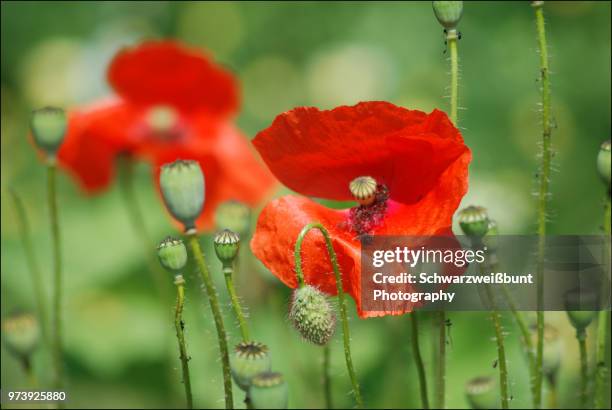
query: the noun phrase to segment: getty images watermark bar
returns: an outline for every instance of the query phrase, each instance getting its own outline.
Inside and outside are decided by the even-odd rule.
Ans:
[[[423,310],[469,311],[489,310],[493,302],[498,310],[510,310],[533,311],[537,310],[535,261],[536,263],[537,237],[530,235],[507,235],[484,239],[482,243],[474,244],[466,236],[368,236],[362,238],[361,273],[362,286],[361,295],[364,311],[404,311],[408,308]],[[604,236],[564,236],[548,236],[546,243],[546,263],[544,273],[544,297],[542,310],[549,311],[581,310],[586,311],[610,309],[610,239]],[[493,301],[486,295],[486,286],[492,291]]]

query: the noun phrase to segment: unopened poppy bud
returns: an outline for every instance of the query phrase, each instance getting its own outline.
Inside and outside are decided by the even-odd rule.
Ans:
[[[369,176],[361,176],[354,179],[350,182],[349,187],[351,193],[357,202],[361,205],[369,205],[374,202],[376,197],[377,183],[375,179]]]
[[[563,347],[559,332],[555,326],[545,324],[544,331],[544,345],[542,370],[551,384],[555,384],[556,382],[558,371],[560,367]],[[530,329],[533,346],[537,346],[537,326],[531,326]]]
[[[309,285],[305,285],[294,290],[289,315],[291,321],[303,338],[317,345],[324,345],[328,343],[334,333],[336,325],[336,318],[335,313],[326,296],[320,291],[314,287]]]
[[[229,229],[241,235],[245,235],[249,231],[251,218],[251,211],[249,207],[239,201],[231,200],[223,203],[218,206],[215,213],[215,220],[216,226],[220,229]]]
[[[231,357],[231,367],[232,375],[235,381],[242,390],[248,391],[253,377],[260,373],[270,371],[271,367],[271,361],[268,347],[262,343],[251,341],[249,342],[242,342],[235,347],[234,353]]]
[[[214,241],[214,246],[215,252],[218,258],[222,263],[224,267],[231,267],[233,262],[238,254],[239,249],[240,239],[238,234],[227,229],[215,234]]]
[[[166,237],[158,246],[158,255],[161,265],[166,269],[174,273],[180,273],[185,267],[188,259],[186,247],[181,239],[170,237]]]
[[[600,149],[597,159],[597,168],[602,180],[610,186],[611,180],[611,144],[610,140],[602,142]]]
[[[36,348],[39,342],[40,336],[40,330],[38,321],[34,315],[29,313],[19,312],[6,317],[2,322],[2,332],[3,340],[8,350],[20,358],[28,358]]]
[[[485,208],[478,206],[470,206],[460,211],[458,215],[459,224],[465,235],[473,239],[482,239],[487,233],[489,226],[489,220],[487,212]]]
[[[474,378],[468,381],[465,388],[467,399],[472,409],[490,409],[499,408],[499,404],[500,400],[495,379],[492,377],[483,376]]]
[[[568,317],[570,321],[579,334],[583,334],[585,330],[596,316],[596,312],[598,309],[598,297],[595,292],[588,290],[573,289],[565,294],[565,305]]]
[[[433,9],[436,17],[440,23],[446,30],[455,29],[462,16],[463,10],[463,1],[432,1]]]
[[[287,385],[281,373],[273,372],[264,372],[255,376],[252,380],[248,396],[252,406],[256,409],[286,409],[288,406],[288,390]]]
[[[204,178],[200,165],[196,161],[184,160],[179,160],[162,166],[160,177],[160,185],[163,198],[169,212],[178,220],[184,224],[186,231],[195,227],[195,221],[200,214],[204,204],[204,189],[205,185]]]
[[[34,140],[37,146],[48,154],[54,155],[61,145],[65,135],[67,126],[67,120],[66,115],[63,109],[54,107],[45,107],[33,111],[30,124],[31,129]]]

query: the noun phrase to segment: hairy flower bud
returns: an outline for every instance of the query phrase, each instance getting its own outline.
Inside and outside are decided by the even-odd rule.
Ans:
[[[328,343],[334,333],[336,325],[336,318],[335,313],[326,296],[320,291],[314,287],[309,285],[305,285],[294,290],[290,308],[289,317],[294,326],[302,336],[305,339],[317,345],[324,345]]]
[[[33,111],[30,124],[31,129],[34,140],[37,146],[48,154],[54,155],[62,143],[66,132],[67,124],[67,120],[66,115],[63,109],[54,107],[45,107]]]
[[[215,252],[218,258],[222,263],[224,267],[231,267],[233,262],[238,254],[240,241],[239,235],[227,229],[215,234],[214,241],[214,246]]]
[[[600,149],[597,159],[597,168],[602,180],[610,186],[611,180],[611,144],[610,140],[602,142]]]
[[[231,357],[231,369],[234,380],[243,391],[248,391],[253,377],[260,373],[270,371],[271,367],[271,361],[268,347],[264,344],[257,342],[251,341],[249,342],[241,342],[234,348],[234,353]]]
[[[489,226],[489,220],[487,212],[485,208],[477,206],[470,206],[460,211],[458,215],[459,224],[465,235],[473,239],[482,239],[487,233]]]
[[[250,229],[251,215],[251,210],[247,205],[235,200],[231,200],[223,203],[218,206],[215,213],[215,222],[218,229],[228,229],[241,235],[246,235]]]
[[[256,409],[286,409],[288,406],[288,390],[287,385],[283,378],[282,374],[275,372],[263,372],[255,376],[252,380],[248,396],[252,406]]]
[[[483,376],[474,378],[468,381],[465,388],[467,400],[470,404],[470,408],[475,409],[494,409],[499,407],[500,398],[496,388],[497,386],[495,379],[492,377]]]
[[[186,230],[195,228],[195,221],[203,209],[205,193],[205,186],[204,177],[200,165],[195,161],[179,160],[162,166],[160,177],[160,185],[163,198],[169,212],[178,220],[184,224]]]
[[[462,16],[463,10],[463,1],[433,1],[432,3],[434,12],[436,17],[440,23],[444,28],[449,30],[456,28],[456,27]]]
[[[180,273],[185,267],[188,259],[186,247],[181,239],[174,238],[169,236],[160,243],[157,249],[158,253],[158,257],[162,266],[166,269],[174,273]]]
[[[565,294],[565,305],[567,314],[570,321],[579,333],[583,332],[589,325],[595,317],[598,309],[598,296],[596,292],[587,290],[574,289]],[[585,308],[590,310],[584,310]]]
[[[2,322],[2,332],[3,340],[8,350],[20,358],[27,358],[36,348],[39,342],[40,336],[40,330],[38,321],[33,314],[22,312],[18,312],[4,318]]]

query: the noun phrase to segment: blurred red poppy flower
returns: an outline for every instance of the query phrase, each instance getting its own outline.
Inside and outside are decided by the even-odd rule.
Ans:
[[[402,108],[386,102],[363,102],[353,106],[343,106],[325,112],[314,108],[297,108],[278,116],[270,127],[260,132],[253,143],[275,176],[288,187],[303,195],[336,200],[356,199],[348,186],[356,177],[369,176],[375,180],[375,198],[370,202],[343,210],[330,209],[305,197],[288,195],[275,200],[266,206],[260,215],[251,245],[254,253],[280,280],[290,287],[297,286],[292,252],[297,237],[304,225],[317,220],[328,228],[341,266],[345,290],[355,299],[359,315],[365,317],[404,313],[409,310],[366,311],[362,309],[360,267],[360,236],[365,234],[384,235],[451,235],[452,217],[467,189],[468,166],[472,156],[460,134],[443,112],[435,110],[429,114]],[[334,278],[322,236],[319,232],[311,232],[302,244],[305,281],[330,294],[336,294]]]
[[[158,173],[160,165],[179,159],[198,160],[207,178],[205,207],[198,225],[209,225],[215,208],[222,201],[234,199],[253,205],[263,199],[274,185],[274,178],[258,160],[248,141],[230,121],[239,106],[238,84],[232,74],[215,64],[201,51],[188,48],[172,41],[151,41],[120,51],[111,62],[107,72],[108,80],[117,95],[87,107],[77,108],[70,113],[67,135],[58,155],[60,163],[73,174],[87,192],[94,193],[106,189],[114,179],[116,160],[122,155],[150,162]]]

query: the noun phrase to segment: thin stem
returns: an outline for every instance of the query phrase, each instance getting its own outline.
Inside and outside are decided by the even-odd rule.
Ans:
[[[323,379],[325,399],[325,409],[333,409],[332,398],[332,388],[331,384],[330,363],[330,349],[329,344],[324,346],[323,351]]]
[[[184,284],[185,282],[182,275],[177,275],[174,282],[177,289],[177,296],[175,312],[175,326],[179,350],[179,352],[182,368],[182,375],[186,398],[187,404],[187,408],[192,409],[193,405],[189,368],[188,363],[189,359],[186,348],[184,332],[184,327],[185,325],[182,316],[184,304],[185,294]]]
[[[557,385],[558,384],[554,383],[550,385],[550,388],[548,394],[548,408],[552,409],[556,409],[559,408],[558,405],[558,390]]]
[[[596,350],[596,364],[594,397],[595,401],[595,408],[601,409],[606,407],[607,397],[609,397],[609,390],[605,387],[608,372],[608,368],[606,362],[606,340],[609,333],[610,311],[606,309],[602,309],[598,315],[597,341]],[[607,277],[610,278],[610,255],[609,255],[611,235],[611,208],[610,193],[608,192],[605,205],[604,216],[605,248],[606,254],[603,259],[608,262],[607,271]]]
[[[501,317],[497,309],[493,293],[491,288],[489,285],[485,285],[485,290],[491,305],[490,315],[494,326],[498,355],[498,361],[501,401],[501,405],[502,409],[508,409],[509,407],[508,385],[507,374],[507,364],[505,350],[503,331],[501,321]],[[481,263],[480,266],[480,271],[481,275],[485,276],[484,267]]]
[[[32,242],[30,227],[27,216],[24,204],[21,198],[14,189],[9,188],[9,193],[13,201],[16,210],[17,220],[20,236],[25,253],[28,265],[32,278],[34,289],[38,314],[38,318],[41,324],[43,337],[45,342],[49,344],[49,339],[47,317],[47,298],[43,288],[40,270]]]
[[[542,128],[541,167],[539,175],[538,205],[537,209],[538,219],[538,234],[537,281],[537,333],[536,366],[534,393],[534,407],[538,409],[542,406],[543,352],[544,324],[543,302],[544,286],[544,268],[547,226],[546,221],[548,210],[548,203],[552,153],[551,146],[551,106],[548,53],[542,1],[532,2],[535,12],[540,60],[540,80],[541,84]]]
[[[588,399],[588,361],[586,339],[586,329],[578,329],[576,335],[579,344],[580,358],[581,377],[580,388],[580,408],[587,408],[586,404]]]
[[[38,389],[38,381],[34,372],[31,360],[32,359],[28,356],[22,358],[22,366],[26,375],[30,389]]]
[[[231,303],[234,311],[238,320],[241,333],[243,341],[246,342],[250,341],[249,329],[243,311],[236,293],[234,284],[233,280],[233,276],[234,268],[230,266],[223,268],[225,279],[227,289],[230,296]]]
[[[214,319],[218,338],[219,349],[222,363],[222,370],[223,374],[225,403],[226,409],[233,409],[233,404],[232,385],[228,350],[227,343],[227,337],[218,300],[216,289],[211,279],[204,255],[201,249],[198,236],[196,230],[189,230],[187,234],[189,245],[196,262],[206,289]]]
[[[450,118],[454,125],[457,126],[458,116],[458,52],[457,48],[458,36],[456,29],[452,29],[447,31],[447,41],[450,58],[450,73],[451,77],[450,92]]]
[[[354,394],[357,407],[363,408],[363,403],[359,386],[353,365],[350,347],[350,332],[348,322],[346,304],[341,275],[336,256],[328,231],[321,223],[314,222],[305,226],[300,233],[297,239],[294,253],[295,257],[296,273],[298,277],[298,282],[303,283],[303,273],[301,261],[301,247],[306,234],[312,229],[317,229],[322,233],[331,262],[335,277],[338,296],[338,301],[342,323],[343,331],[343,341],[344,345],[345,359]]]
[[[438,359],[436,375],[436,408],[441,409],[445,409],[445,392],[446,370],[446,316],[444,311],[436,312],[438,327]]]
[[[429,403],[427,391],[427,385],[425,371],[419,343],[419,338],[418,315],[416,311],[413,311],[411,315],[412,338],[412,348],[419,379],[419,383],[421,398],[423,409],[429,409]]]
[[[56,187],[56,162],[54,158],[49,158],[47,164],[47,178],[48,204],[50,216],[51,233],[52,237],[54,291],[53,308],[53,327],[54,331],[52,343],[52,352],[55,375],[55,387],[60,390],[63,385],[62,332],[62,317],[61,313],[62,301],[62,265],[60,243],[60,237]]]
[[[139,240],[145,255],[148,270],[152,276],[159,295],[166,301],[170,302],[170,294],[166,282],[166,273],[161,268],[152,251],[154,244],[144,221],[142,209],[138,200],[134,187],[134,160],[128,157],[125,157],[120,159],[120,185],[125,206],[128,213],[130,222]]]

